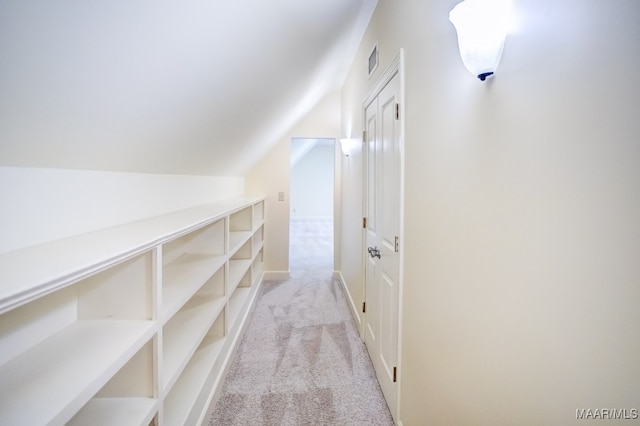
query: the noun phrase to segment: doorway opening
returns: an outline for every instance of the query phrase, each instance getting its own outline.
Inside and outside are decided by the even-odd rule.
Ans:
[[[326,269],[333,271],[334,211],[335,138],[293,138],[291,142],[290,181],[290,269],[293,274],[297,270],[310,267]]]

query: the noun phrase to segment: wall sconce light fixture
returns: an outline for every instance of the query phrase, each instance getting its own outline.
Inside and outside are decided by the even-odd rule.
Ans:
[[[340,139],[341,149],[344,155],[348,157],[349,156],[354,153],[359,149],[361,144],[361,140],[359,139],[345,138],[344,139]]]
[[[493,75],[500,60],[509,23],[510,0],[464,0],[453,8],[449,15],[449,19],[456,28],[460,53],[463,63],[469,71],[483,81],[489,76]]]

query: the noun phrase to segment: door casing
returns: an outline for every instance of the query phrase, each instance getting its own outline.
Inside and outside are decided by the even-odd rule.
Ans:
[[[400,129],[399,154],[399,203],[398,207],[399,231],[398,265],[397,336],[397,375],[395,397],[395,401],[388,401],[394,419],[398,424],[400,409],[402,374],[402,309],[404,249],[404,141],[404,52],[401,48],[396,56],[370,91],[363,103],[363,128],[368,129],[367,109],[371,104],[381,93],[393,78],[397,76],[399,80],[399,97],[397,101],[399,105],[399,114],[398,125]],[[369,303],[366,292],[366,282],[367,278],[366,271],[368,262],[367,243],[367,229],[363,226],[362,234],[363,260],[362,264],[363,284],[363,293],[368,307]],[[367,169],[366,164],[363,168],[363,217],[366,217],[367,207],[369,201],[367,187]],[[366,313],[362,313],[362,318],[360,330],[361,338],[365,339],[366,328],[368,325]],[[365,158],[368,154],[365,146],[364,162],[369,160]]]

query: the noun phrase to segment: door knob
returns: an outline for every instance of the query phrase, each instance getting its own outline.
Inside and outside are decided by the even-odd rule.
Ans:
[[[369,247],[368,250],[369,253],[372,258],[377,257],[377,258],[381,258],[381,254],[379,248],[378,250],[376,245],[375,247]]]

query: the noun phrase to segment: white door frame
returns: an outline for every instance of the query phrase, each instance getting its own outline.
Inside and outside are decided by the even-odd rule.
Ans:
[[[404,158],[405,146],[405,89],[404,66],[404,49],[400,49],[398,53],[390,63],[376,83],[369,91],[362,105],[363,119],[363,129],[366,129],[366,108],[380,93],[397,73],[400,84],[400,97],[399,101],[400,107],[399,121],[400,131],[400,196],[399,217],[400,221],[399,252],[398,311],[398,365],[396,413],[392,413],[393,417],[399,421],[401,403],[402,365],[402,329],[404,266],[404,247],[405,235],[404,231],[405,179],[405,162]],[[363,178],[362,182],[363,188],[362,207],[363,217],[366,216],[367,191],[366,187],[367,181],[366,177],[367,167],[362,167]],[[362,276],[365,277],[366,259],[365,261],[364,247],[366,247],[366,230],[363,226],[361,235],[362,241]],[[360,335],[364,340],[365,332],[365,323],[363,319],[360,323]],[[362,279],[362,291],[366,298],[366,279]],[[367,160],[363,156],[363,162]]]

